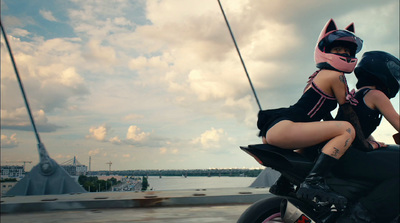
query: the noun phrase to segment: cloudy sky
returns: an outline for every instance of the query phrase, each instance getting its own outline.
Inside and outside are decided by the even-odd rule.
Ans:
[[[254,159],[240,150],[238,146],[260,143],[256,126],[257,105],[222,15],[217,0],[152,0],[144,1],[122,0],[105,1],[85,0],[23,1],[1,0],[1,20],[5,27],[41,138],[52,158],[60,164],[76,156],[81,163],[88,165],[89,157],[92,161],[92,170],[106,170],[110,160],[114,170],[141,169],[172,169],[261,167]],[[292,1],[271,0],[267,1],[221,0],[263,109],[289,106],[297,101],[308,78],[316,69],[313,58],[314,47],[320,31],[330,18],[334,18],[339,28],[355,22],[356,32],[364,41],[364,47],[359,55],[370,50],[385,50],[399,57],[399,0],[320,1],[316,0]],[[37,143],[29,121],[20,90],[2,36],[1,43],[1,161],[34,161],[27,169],[38,163]],[[385,121],[374,136],[381,141],[393,143],[391,136],[396,131]],[[352,73],[347,75],[350,89],[356,84]],[[399,96],[391,100],[398,112]]]

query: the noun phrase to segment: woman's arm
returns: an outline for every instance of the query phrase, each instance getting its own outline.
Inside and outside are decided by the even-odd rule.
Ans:
[[[371,90],[365,97],[365,101],[367,105],[374,109],[378,109],[380,112],[385,118],[397,131],[398,132],[400,132],[400,115],[397,113],[389,99],[384,93],[378,90]]]
[[[332,85],[331,86],[332,92],[339,104],[340,105],[342,105],[346,103],[346,97],[348,92],[348,88],[345,76],[343,75],[345,74],[339,74],[339,76],[336,72],[336,75],[331,75],[333,76],[331,81]]]
[[[367,141],[361,129],[361,126],[357,115],[353,109],[349,101],[345,100],[348,93],[348,88],[346,80],[344,74],[335,76],[337,77],[332,80],[332,90],[340,106],[339,108],[343,115],[343,120],[350,122],[353,126],[356,132],[356,137],[353,143],[361,150],[370,151],[373,147]]]

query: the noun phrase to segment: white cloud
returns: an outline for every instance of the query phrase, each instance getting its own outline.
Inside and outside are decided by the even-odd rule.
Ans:
[[[91,127],[89,130],[90,134],[86,135],[87,140],[88,139],[93,139],[97,141],[110,143],[114,145],[139,145],[143,146],[142,144],[147,141],[147,140],[151,134],[146,132],[144,132],[138,127],[134,125],[131,125],[128,129],[125,139],[122,139],[118,136],[108,137],[111,131],[111,127],[105,124],[95,127]],[[148,146],[150,145],[149,143]]]
[[[172,23],[176,23],[177,21],[184,22],[181,18],[201,17],[208,14],[214,10],[218,9],[218,4],[215,3],[211,4],[204,4],[204,2],[194,1],[187,1],[171,0],[166,1],[151,1],[147,2],[147,15],[148,19],[152,21],[156,25],[167,25]],[[163,15],[161,12],[166,12],[164,11],[169,11],[168,16]],[[187,10],[189,9],[195,9],[193,10]]]
[[[41,108],[39,111],[38,110],[34,116],[35,116],[35,123],[40,124],[44,124],[48,122],[48,120],[45,113]]]
[[[159,153],[162,154],[166,154],[168,150],[167,148],[163,147],[159,149]]]
[[[53,15],[51,11],[44,10],[40,10],[39,12],[43,17],[44,18],[47,20],[55,22],[56,21],[58,20],[53,16]]]
[[[25,107],[20,107],[11,111],[3,109],[1,111],[1,122],[2,128],[7,129],[11,129],[27,131],[32,131],[32,124],[29,118],[27,111]],[[35,124],[39,131],[44,132],[52,132],[57,130],[55,129],[61,128],[61,126],[49,123],[47,116],[44,110],[40,109],[41,110],[35,111],[31,110]]]
[[[19,37],[23,37],[27,36],[31,34],[30,32],[24,29],[16,28],[10,33],[13,36]]]
[[[97,127],[91,127],[89,130],[90,134],[86,136],[86,138],[90,138],[94,139],[98,141],[106,141],[107,134],[109,130],[105,124],[102,125]]]
[[[247,126],[251,127],[251,129],[255,125],[257,118],[255,114],[257,113],[256,107],[254,106],[256,103],[253,97],[249,95],[245,96],[245,97],[237,99],[231,98],[227,98],[224,104],[220,115],[225,117],[230,116],[234,119],[235,117],[238,122],[243,123]],[[238,110],[243,112],[237,113]]]
[[[116,145],[122,144],[122,140],[117,136],[113,137],[109,140],[109,141],[114,144],[118,144]]]
[[[93,149],[88,152],[89,157],[90,156],[93,156],[99,154],[101,152],[99,148],[95,148],[97,149]]]
[[[168,68],[168,66],[167,62],[163,61],[162,62],[162,58],[158,56],[154,57],[148,58],[141,56],[137,58],[131,60],[129,64],[130,69],[134,70],[151,69],[164,69]]]
[[[122,157],[125,158],[130,158],[132,156],[129,154],[123,154]]]
[[[151,133],[142,132],[140,128],[136,126],[132,125],[128,128],[128,131],[126,137],[127,140],[130,140],[135,142],[139,142],[145,140],[150,134]]]
[[[18,146],[19,142],[16,136],[16,133],[12,134],[12,135],[8,137],[7,135],[3,135],[2,133],[1,137],[1,148],[13,148]]]
[[[31,105],[41,108],[47,112],[57,108],[62,108],[69,107],[68,101],[72,98],[81,97],[89,92],[88,91],[84,78],[79,74],[80,66],[82,59],[79,52],[79,40],[64,38],[66,39],[57,38],[44,41],[42,38],[36,38],[32,41],[13,40],[14,55],[26,92],[29,96]],[[16,84],[15,74],[13,70],[8,56],[1,57],[2,65],[2,94],[7,95],[21,95],[16,93],[19,89]],[[9,110],[24,106],[23,100],[5,100],[5,107]]]
[[[163,147],[159,148],[159,154],[162,155],[178,155],[179,151],[179,149],[167,147]]]
[[[20,107],[11,112],[10,112],[7,110],[1,110],[1,116],[2,126],[7,125],[26,126],[30,124],[29,122],[28,115],[27,111],[25,107]]]
[[[86,47],[88,49],[83,54],[84,57],[90,62],[92,66],[96,64],[101,66],[99,67],[101,68],[105,68],[112,65],[116,62],[116,53],[114,48],[110,46],[106,46],[102,45],[101,41],[96,39],[91,39],[93,40],[89,41]]]
[[[75,68],[74,67],[70,67],[61,72],[60,82],[65,85],[69,87],[74,87],[78,86],[84,82],[83,78],[77,73]]]
[[[228,95],[232,95],[233,91],[233,89],[225,84],[226,82],[215,80],[215,78],[210,79],[206,78],[210,76],[209,74],[204,74],[202,71],[198,70],[193,70],[189,73],[188,78],[188,80],[190,84],[190,89],[194,91],[200,101],[206,101],[212,99],[222,99],[226,97]]]
[[[220,128],[220,129],[211,128],[211,130],[208,130],[203,133],[202,133],[200,137],[196,138],[191,142],[195,144],[200,144],[205,148],[216,148],[220,147],[220,143],[222,139],[227,138],[227,135],[224,130]]]
[[[114,24],[122,26],[131,25],[132,23],[130,21],[123,17],[118,17],[113,19]]]

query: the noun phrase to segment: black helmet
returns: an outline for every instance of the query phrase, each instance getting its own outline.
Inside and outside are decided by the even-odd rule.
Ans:
[[[400,64],[399,59],[392,55],[388,53],[381,51],[370,51],[364,53],[360,61],[354,71],[358,81],[356,85],[357,88],[362,88],[360,87],[371,85],[376,86],[380,90],[385,93],[388,98],[392,98],[395,97],[399,90],[400,86]]]

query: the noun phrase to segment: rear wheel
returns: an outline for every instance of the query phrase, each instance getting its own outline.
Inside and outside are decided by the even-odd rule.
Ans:
[[[252,205],[242,214],[237,222],[238,223],[278,223],[283,222],[281,218],[280,207],[281,201],[284,199],[280,197],[271,197],[273,198],[268,198],[258,201]]]

